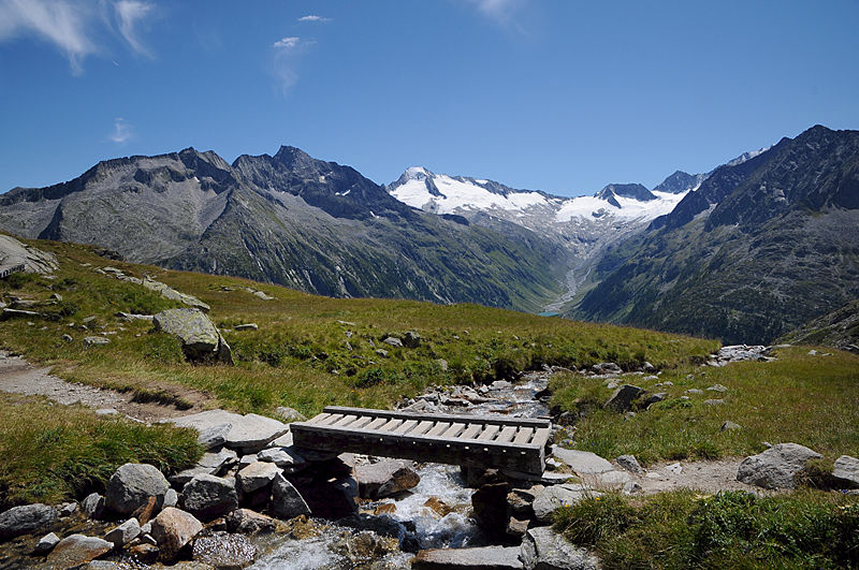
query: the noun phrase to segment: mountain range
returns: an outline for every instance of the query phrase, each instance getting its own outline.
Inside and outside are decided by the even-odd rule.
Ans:
[[[608,185],[592,195],[567,198],[536,190],[519,190],[491,180],[433,173],[424,167],[411,167],[389,185],[378,185],[350,167],[315,159],[295,147],[283,147],[273,156],[239,156],[231,165],[214,153],[191,149],[152,157],[136,156],[101,162],[74,180],[44,188],[17,188],[0,196],[0,229],[25,237],[91,243],[114,250],[132,261],[275,282],[306,291],[333,296],[405,297],[443,303],[468,302],[719,337],[726,341],[767,342],[858,297],[859,133],[816,126],[795,138],[741,156],[705,174],[674,173],[652,189],[633,183]]]

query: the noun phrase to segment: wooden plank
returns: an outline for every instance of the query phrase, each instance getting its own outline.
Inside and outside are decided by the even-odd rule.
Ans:
[[[395,411],[329,406],[322,411],[329,413],[351,414],[360,415],[368,414],[377,417],[426,420],[471,423],[478,422],[491,425],[508,425],[538,427],[550,427],[550,421],[546,419],[526,418],[513,418],[502,416],[485,415],[449,414],[432,414],[416,412]]]
[[[373,430],[387,422],[387,418],[376,418],[364,427],[365,430]]]
[[[470,424],[467,428],[462,434],[460,434],[459,438],[465,440],[475,439],[478,434],[484,429],[484,425],[480,424]]]
[[[430,430],[435,424],[435,422],[428,420],[423,420],[411,431],[409,435],[414,436],[419,436],[424,434]]]
[[[480,441],[488,441],[493,439],[500,429],[499,425],[491,425],[486,427],[483,431],[477,438]]]
[[[504,443],[511,442],[515,436],[516,432],[516,426],[506,426],[501,429],[500,433],[496,436],[494,440],[500,443]]]
[[[303,423],[312,424],[320,424],[332,415],[328,413],[322,413],[315,416],[308,421]]]
[[[551,434],[551,428],[543,428],[537,429],[531,440],[530,444],[540,447],[545,447]]]
[[[352,424],[350,426],[351,429],[359,429],[363,428],[373,421],[375,419],[371,416],[363,416],[365,417],[360,417]]]
[[[457,438],[460,433],[465,429],[466,425],[465,423],[454,423],[446,430],[440,435],[441,438],[450,439]]]
[[[336,413],[332,413],[329,417],[321,421],[316,425],[328,425],[328,426],[332,425],[344,417],[345,414]]]
[[[520,427],[517,432],[513,442],[517,444],[526,444],[530,442],[535,430],[529,427]]]
[[[406,434],[413,428],[418,425],[419,422],[416,420],[407,420],[394,430],[392,432],[399,434]]]
[[[346,427],[353,423],[354,421],[358,419],[358,416],[352,415],[345,415],[335,422],[328,424],[333,427]]]
[[[435,426],[425,435],[428,437],[438,437],[450,426],[450,422],[437,422]]]
[[[377,431],[392,432],[403,423],[403,420],[398,419],[394,419],[388,421],[377,429]]]

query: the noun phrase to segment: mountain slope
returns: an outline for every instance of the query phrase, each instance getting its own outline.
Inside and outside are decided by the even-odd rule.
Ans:
[[[584,318],[629,323],[667,330],[719,337],[728,342],[767,342],[821,314],[832,311],[859,296],[859,131],[832,131],[817,125],[794,139],[784,139],[775,146],[740,163],[717,168],[696,191],[688,193],[671,213],[653,221],[647,232],[626,243],[600,264],[605,279],[585,296],[573,315]]]
[[[565,251],[522,227],[509,227],[503,232],[417,211],[392,198],[384,189],[347,166],[317,160],[296,148],[283,147],[273,156],[240,156],[231,166],[213,152],[202,153],[193,149],[152,157],[132,157],[102,162],[73,181],[41,189],[16,189],[0,197],[0,228],[22,236],[96,244],[119,252],[131,261],[154,263],[167,267],[241,276],[288,285],[304,291],[337,296],[403,297],[440,302],[472,302],[533,311],[556,294],[565,265]]]

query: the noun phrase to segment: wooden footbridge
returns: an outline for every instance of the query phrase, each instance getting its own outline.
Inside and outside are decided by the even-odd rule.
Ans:
[[[538,475],[545,469],[546,448],[550,434],[550,421],[541,419],[509,418],[503,416],[430,414],[341,407],[326,407],[322,413],[305,422],[297,422],[290,424],[295,446],[331,452],[350,452],[475,467],[500,468]]]

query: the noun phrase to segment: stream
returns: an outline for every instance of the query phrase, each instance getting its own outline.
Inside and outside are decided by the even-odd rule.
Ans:
[[[425,462],[415,467],[422,480],[411,491],[394,499],[386,499],[362,505],[362,513],[371,510],[386,512],[375,516],[391,526],[399,527],[411,549],[454,548],[487,545],[481,531],[469,517],[473,490],[467,487],[458,467]],[[348,546],[348,537],[355,535],[356,529],[334,523],[319,521],[327,527],[316,537],[296,539],[279,536],[259,539],[258,546],[261,554],[251,569],[258,570],[288,569],[293,570],[345,570],[350,568],[385,569],[406,568],[413,554],[396,549],[381,556],[363,559]],[[500,381],[484,387],[452,386],[436,390],[415,399],[421,411],[460,414],[500,414],[510,417],[536,417],[548,415],[548,407],[535,396],[547,387],[549,372],[533,372],[525,375],[516,384]]]

